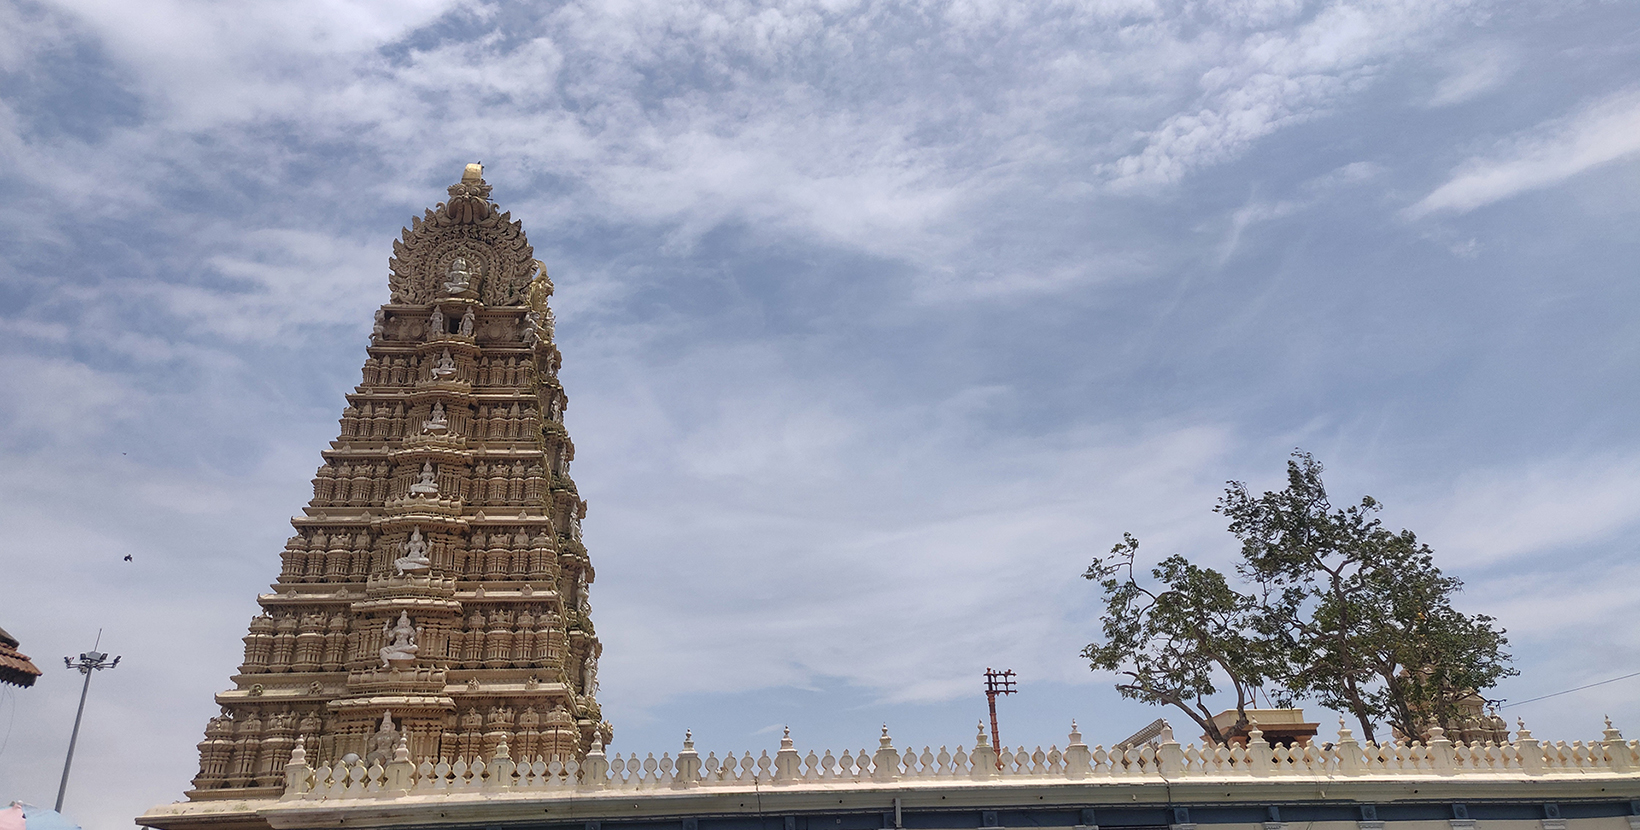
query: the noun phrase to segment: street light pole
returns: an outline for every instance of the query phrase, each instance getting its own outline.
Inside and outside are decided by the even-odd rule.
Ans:
[[[78,670],[85,676],[78,708],[54,810],[61,813],[71,766],[83,715],[91,677],[93,670],[111,669],[117,666],[121,658],[116,655],[111,662],[106,661],[109,655],[95,650],[95,645],[92,651],[80,654],[77,661],[65,656],[65,667]]]

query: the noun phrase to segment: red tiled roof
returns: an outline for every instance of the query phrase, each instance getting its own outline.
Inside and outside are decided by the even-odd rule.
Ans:
[[[31,686],[42,673],[30,660],[27,656],[17,651],[18,641],[0,628],[0,683],[8,683],[23,687]]]

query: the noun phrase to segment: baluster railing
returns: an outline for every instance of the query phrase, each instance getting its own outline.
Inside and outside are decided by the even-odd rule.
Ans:
[[[798,753],[787,731],[773,757],[767,750],[700,758],[688,733],[678,755],[606,754],[598,741],[583,759],[538,756],[513,760],[505,741],[489,757],[411,760],[402,738],[391,759],[350,757],[310,765],[303,740],[298,740],[284,769],[284,800],[390,799],[411,794],[456,794],[496,790],[555,792],[602,789],[644,791],[721,787],[875,784],[905,781],[973,781],[1090,780],[1198,777],[1268,777],[1289,778],[1441,776],[1508,773],[1528,775],[1640,774],[1640,741],[1626,740],[1608,721],[1603,740],[1539,743],[1522,724],[1514,742],[1450,742],[1439,727],[1432,728],[1429,741],[1359,744],[1342,722],[1336,744],[1270,745],[1254,723],[1245,745],[1180,745],[1166,727],[1157,742],[1109,750],[1085,745],[1073,722],[1067,748],[993,748],[980,728],[972,753],[962,747],[898,751],[884,726],[876,753],[852,750]]]

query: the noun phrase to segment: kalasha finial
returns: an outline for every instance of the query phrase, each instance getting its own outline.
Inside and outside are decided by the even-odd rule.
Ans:
[[[1339,742],[1342,743],[1349,741],[1353,741],[1353,732],[1349,729],[1344,716],[1339,715],[1339,727],[1338,732]]]
[[[1614,726],[1609,716],[1604,717],[1605,725],[1603,736],[1606,741],[1622,741],[1622,736],[1621,731]]]
[[[466,165],[460,182],[448,188],[449,199],[444,208],[447,215],[458,224],[469,224],[481,221],[489,217],[492,212],[488,200],[492,188],[482,180],[482,163],[473,163]]]

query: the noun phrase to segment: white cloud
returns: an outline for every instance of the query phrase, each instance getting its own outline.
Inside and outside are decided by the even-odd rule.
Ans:
[[[1256,141],[1282,128],[1323,114],[1341,98],[1360,89],[1386,63],[1416,49],[1468,3],[1408,2],[1335,3],[1295,27],[1260,30],[1225,45],[1220,62],[1200,74],[1201,98],[1144,134],[1143,148],[1102,167],[1114,187],[1124,190],[1180,181],[1188,172],[1238,156]]]
[[[1473,470],[1452,482],[1450,496],[1435,500],[1426,518],[1427,537],[1443,556],[1461,567],[1490,568],[1530,555],[1539,556],[1613,538],[1616,534],[1640,521],[1640,457],[1596,457],[1576,456],[1536,460],[1523,466]]]
[[[1504,141],[1499,151],[1487,157],[1476,156],[1460,166],[1451,178],[1404,212],[1408,218],[1416,219],[1439,212],[1465,213],[1525,192],[1551,187],[1588,170],[1640,153],[1640,90],[1626,89],[1595,101],[1569,117],[1548,122]]]
[[[1428,101],[1429,107],[1441,107],[1466,102],[1498,88],[1512,75],[1519,62],[1514,50],[1509,44],[1493,42],[1472,44],[1456,49],[1444,62],[1448,73],[1434,89]]]

